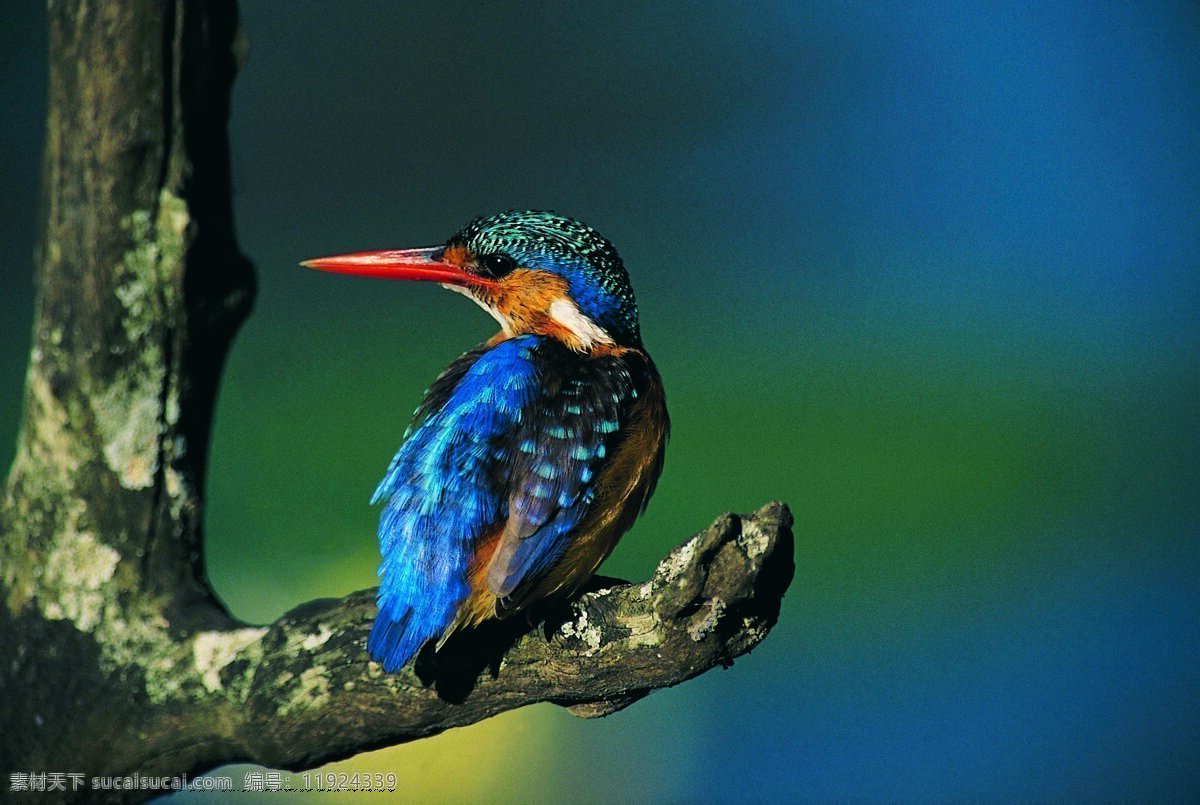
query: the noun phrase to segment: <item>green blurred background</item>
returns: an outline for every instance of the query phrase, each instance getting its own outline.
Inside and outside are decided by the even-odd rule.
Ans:
[[[594,723],[542,706],[334,767],[395,772],[410,800],[1144,799],[1200,796],[1200,431],[1197,427],[1200,265],[1200,13],[1194,3],[843,3],[241,2],[252,57],[236,83],[231,131],[240,244],[256,264],[262,291],[229,361],[212,448],[208,558],[215,588],[238,616],[265,623],[302,601],[374,585],[376,512],[366,505],[421,392],[443,365],[494,330],[488,316],[443,290],[322,275],[296,267],[300,259],[346,250],[436,244],[474,215],[515,207],[551,208],[592,223],[621,249],[639,296],[645,337],[667,383],[675,434],[657,498],[603,572],[642,579],[669,548],[726,510],[747,511],[777,497],[796,512],[797,572],[777,630],[750,657]],[[0,465],[11,461],[32,312],[31,263],[45,82],[43,12],[35,2],[7,0],[1,37]]]

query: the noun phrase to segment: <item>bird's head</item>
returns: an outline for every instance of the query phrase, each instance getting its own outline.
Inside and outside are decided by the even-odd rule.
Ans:
[[[473,220],[440,247],[358,253],[305,261],[303,265],[328,271],[385,278],[433,281],[469,296],[495,317],[507,336],[535,333],[556,337],[580,352],[611,345],[637,347],[641,345],[636,301],[623,264],[612,244],[587,224],[545,211],[511,211]]]

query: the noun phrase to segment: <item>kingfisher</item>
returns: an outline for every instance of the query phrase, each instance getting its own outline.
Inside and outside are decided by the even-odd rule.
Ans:
[[[301,264],[315,269],[371,277],[435,282],[472,299],[498,321],[501,332],[455,359],[427,389],[371,503],[384,502],[378,530],[381,557],[378,613],[367,642],[368,654],[389,673],[399,670],[432,640],[435,653],[454,632],[570,596],[589,580],[649,502],[662,470],[669,426],[662,378],[642,343],[637,306],[626,269],[613,244],[585,223],[546,211],[509,211],[473,220],[439,247],[364,252],[314,259]]]

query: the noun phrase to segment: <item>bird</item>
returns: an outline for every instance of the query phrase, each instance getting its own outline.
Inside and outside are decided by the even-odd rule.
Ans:
[[[451,635],[492,619],[533,612],[538,605],[566,600],[586,584],[647,506],[662,472],[670,425],[662,379],[642,341],[637,305],[625,266],[613,245],[588,224],[549,211],[511,210],[473,219],[441,246],[352,253],[304,261],[306,267],[351,275],[432,282],[469,297],[497,320],[501,331],[453,361],[427,389],[372,500],[383,505],[378,530],[380,552],[378,612],[367,641],[368,655],[390,673],[398,671],[431,642],[436,655]]]

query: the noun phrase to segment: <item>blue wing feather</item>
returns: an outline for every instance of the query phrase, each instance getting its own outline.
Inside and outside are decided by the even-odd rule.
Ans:
[[[515,430],[537,384],[536,372],[523,339],[512,339],[476,356],[435,411],[425,404],[417,411],[422,420],[397,453],[374,497],[387,500],[378,530],[383,561],[380,568],[379,613],[367,644],[370,654],[390,672],[405,664],[427,640],[442,633],[451,623],[459,604],[467,595],[466,575],[476,539],[505,516],[506,502],[494,468],[500,460],[502,436]]]
[[[382,557],[379,614],[368,642],[369,653],[390,672],[404,665],[428,639],[442,635],[454,622],[458,608],[470,592],[466,578],[479,538],[502,525],[505,531],[486,580],[490,593],[513,602],[556,563],[595,498],[594,476],[618,438],[624,412],[638,394],[627,364],[618,357],[583,359],[555,340],[528,334],[467,353],[437,380],[418,409],[414,427],[392,462],[373,499],[387,501],[378,530]]]

